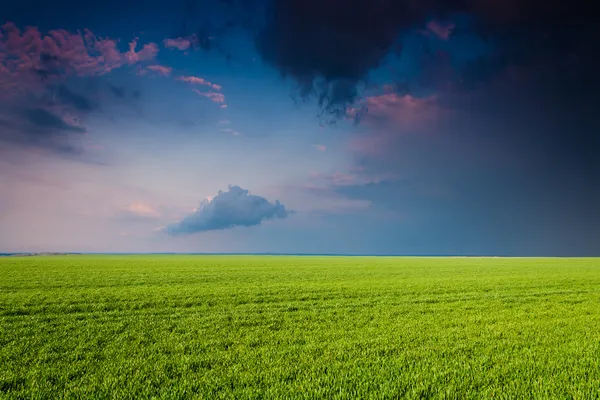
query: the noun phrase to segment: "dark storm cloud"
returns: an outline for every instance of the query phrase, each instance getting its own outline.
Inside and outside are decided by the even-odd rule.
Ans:
[[[436,232],[434,242],[458,254],[552,255],[597,255],[600,236],[600,171],[598,128],[588,104],[576,92],[562,98],[551,94],[558,89],[537,83],[526,71],[514,71],[514,78],[504,77],[471,93],[446,94],[437,96],[434,104],[410,99],[403,101],[388,97],[372,102],[371,111],[362,122],[363,134],[357,136],[353,146],[356,156],[355,164],[365,176],[388,174],[395,178],[378,184],[350,185],[335,188],[336,192],[352,200],[367,200],[375,207],[410,216],[415,221],[402,226],[414,233],[412,240],[416,247],[425,249],[432,240],[431,232]]]
[[[411,8],[407,2],[391,1],[354,1],[350,2],[307,0],[270,1],[265,25],[260,31],[256,41],[257,48],[264,61],[278,69],[283,76],[288,76],[297,81],[302,97],[316,95],[323,108],[328,112],[341,113],[356,98],[356,85],[365,78],[370,70],[379,66],[384,58],[390,51],[402,30],[408,28],[418,20],[416,10]],[[323,80],[322,86],[315,89],[315,81]]]
[[[378,207],[422,217],[414,227],[415,238],[421,230],[423,249],[432,241],[427,232],[446,232],[456,246],[456,252],[470,252],[562,255],[597,254],[600,232],[600,121],[596,112],[600,107],[600,60],[595,50],[600,44],[600,31],[592,4],[575,1],[542,2],[537,0],[515,1],[482,0],[442,2],[421,2],[416,9],[398,1],[270,1],[267,21],[257,40],[257,47],[264,60],[300,85],[300,94],[323,99],[323,108],[339,117],[360,99],[368,112],[360,114],[360,136],[355,138],[356,166],[369,176],[388,175],[417,182],[418,186],[386,183],[335,188],[336,192],[350,199],[367,200]],[[433,90],[434,98],[393,92],[361,99],[356,87],[381,67],[396,69],[398,65],[386,57],[394,52],[400,37],[425,31],[418,46],[402,49],[401,55],[415,59],[414,71],[398,71],[398,82],[407,82],[410,91],[421,85]],[[430,194],[416,196],[419,189]]]
[[[545,63],[557,73],[577,77],[576,69],[581,68],[593,71],[592,67],[583,65],[584,58],[596,65],[593,48],[598,39],[598,33],[591,8],[577,2],[544,2],[537,0],[499,2],[491,0],[435,0],[424,2],[413,2],[393,0],[357,0],[351,1],[323,0],[267,0],[265,23],[259,30],[256,41],[258,51],[266,62],[297,82],[302,96],[315,96],[325,111],[342,117],[346,107],[354,102],[357,96],[356,85],[368,78],[368,74],[384,64],[385,57],[400,50],[401,35],[430,27],[429,31],[446,40],[456,34],[470,34],[486,41],[493,47],[493,53],[459,66],[454,59],[444,60],[439,58],[425,41],[420,54],[414,55],[423,59],[420,68],[431,70],[429,79],[439,78],[442,66],[448,68],[442,83],[452,80],[463,85],[473,85],[493,79],[510,64],[527,65]],[[445,31],[444,25],[436,21],[447,21],[451,27],[453,19],[465,16],[472,18],[473,24],[459,32]],[[428,76],[421,76],[421,83],[427,84]]]
[[[364,83],[369,83],[370,74],[382,67],[395,69],[398,59],[390,60],[390,55],[401,55],[408,51],[416,61],[418,80],[404,71],[397,73],[394,79],[411,89],[423,85],[439,90],[450,85],[470,90],[495,78],[511,65],[526,66],[543,65],[557,75],[581,82],[586,81],[582,76],[597,70],[598,62],[594,49],[599,40],[595,13],[591,2],[559,0],[552,2],[537,0],[431,0],[418,2],[402,0],[248,0],[244,1],[192,2],[184,11],[187,21],[176,35],[190,46],[189,38],[213,37],[200,47],[207,50],[223,36],[236,29],[243,29],[249,32],[263,61],[297,83],[299,97],[316,99],[324,112],[338,119],[345,115],[346,108],[356,100]],[[430,39],[451,40],[456,36],[470,36],[471,41],[483,41],[491,50],[467,62],[460,62],[458,54],[441,50]],[[419,46],[407,48],[403,40],[407,34],[421,33],[424,39]],[[476,46],[465,41],[464,47]],[[469,24],[457,23],[469,19]]]
[[[255,226],[266,220],[275,219],[282,219],[288,217],[292,212],[278,201],[272,203],[260,196],[249,194],[248,191],[237,186],[230,186],[227,192],[220,191],[211,201],[204,200],[197,211],[180,221],[165,228],[165,232],[172,235],[181,235],[214,230],[230,229],[239,226]]]
[[[555,182],[556,186],[545,185],[541,188],[531,176],[519,178],[504,171],[487,171],[476,173],[462,174],[460,178],[452,177],[453,173],[423,177],[407,181],[386,181],[378,183],[337,187],[336,191],[350,200],[370,201],[374,211],[381,210],[388,211],[402,218],[396,224],[394,237],[398,248],[403,248],[410,242],[409,251],[426,254],[463,254],[524,256],[597,256],[600,237],[600,216],[594,208],[600,198],[597,189],[594,196],[590,190],[587,196],[579,190],[577,183]],[[391,225],[383,220],[382,226]]]

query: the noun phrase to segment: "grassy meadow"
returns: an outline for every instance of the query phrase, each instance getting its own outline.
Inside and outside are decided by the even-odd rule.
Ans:
[[[0,399],[88,398],[229,399],[482,399],[600,399],[600,259],[354,257],[273,256],[74,255],[64,256],[0,258]]]

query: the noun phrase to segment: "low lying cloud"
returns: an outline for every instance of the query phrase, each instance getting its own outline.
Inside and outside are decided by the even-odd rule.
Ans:
[[[195,212],[178,222],[164,227],[164,232],[174,236],[216,230],[220,230],[243,226],[249,227],[259,225],[266,220],[285,218],[294,213],[278,201],[272,203],[260,196],[249,194],[249,191],[237,186],[230,185],[227,192],[220,191],[215,197],[203,201]]]

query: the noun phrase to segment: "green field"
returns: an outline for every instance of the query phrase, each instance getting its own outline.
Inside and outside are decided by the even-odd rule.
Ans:
[[[511,398],[585,399],[600,398],[600,259],[336,257],[262,256],[74,256],[0,258],[0,398],[171,398],[238,399],[313,398],[342,399],[445,398],[452,399]]]

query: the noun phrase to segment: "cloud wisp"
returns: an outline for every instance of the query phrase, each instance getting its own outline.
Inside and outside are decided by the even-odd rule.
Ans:
[[[165,48],[172,49],[177,49],[183,51],[188,50],[191,46],[192,43],[190,39],[186,38],[177,38],[173,39],[169,38],[162,41]]]
[[[172,73],[172,68],[167,66],[159,65],[151,65],[147,67],[147,69],[164,76],[168,76]]]
[[[216,90],[221,90],[222,88],[221,86],[210,82],[202,78],[194,76],[183,76],[176,78],[177,80],[197,85],[206,85]]]
[[[264,221],[269,220],[286,218],[294,213],[277,200],[273,203],[260,196],[251,194],[246,190],[238,186],[230,185],[227,192],[220,191],[213,199],[202,201],[198,209],[178,222],[171,224],[164,228],[164,232],[173,236],[177,236],[209,231],[229,229],[242,226],[249,227],[259,225]]]
[[[221,104],[225,103],[225,97],[222,93],[212,92],[203,92],[199,90],[195,89],[192,89],[195,93],[199,95],[207,98],[211,101],[218,104]]]

